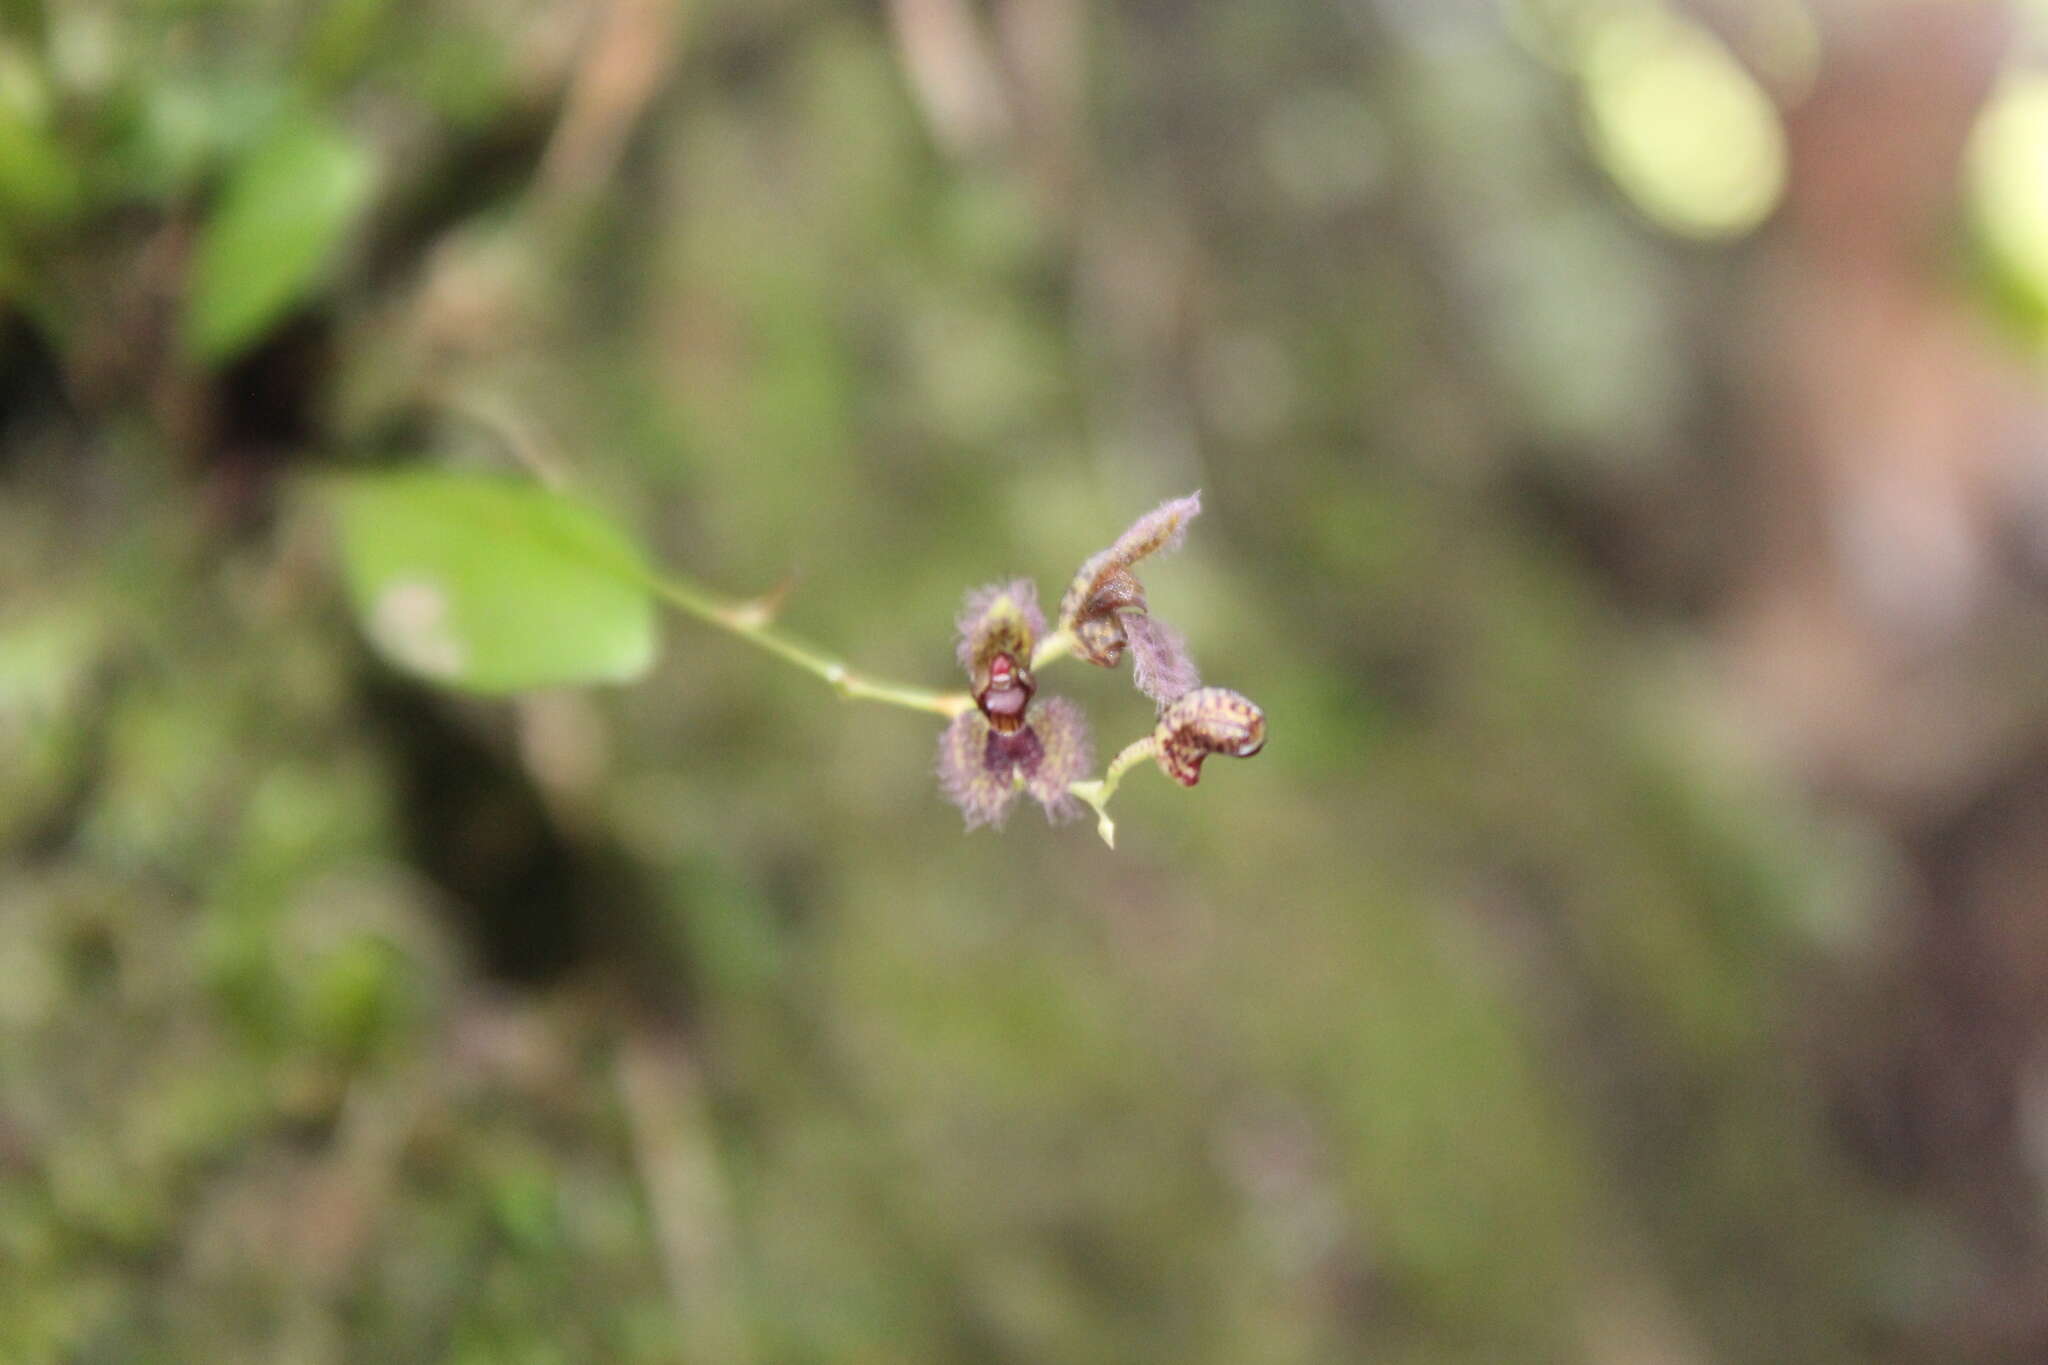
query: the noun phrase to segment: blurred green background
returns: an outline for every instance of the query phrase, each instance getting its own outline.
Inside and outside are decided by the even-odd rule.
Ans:
[[[1993,3],[1590,0],[0,0],[0,1362],[772,1362],[2016,1362],[2048,1358],[2048,414],[2048,95],[2037,10]],[[1053,601],[1079,562],[1157,500],[1201,488],[1208,511],[1146,586],[1205,668],[1267,708],[1270,745],[1185,792],[1143,771],[1124,784],[1114,854],[1083,824],[963,834],[932,779],[935,718],[852,703],[729,636],[671,617],[655,669],[632,685],[475,700],[397,676],[361,642],[314,479],[399,465],[518,474],[574,486],[675,568],[743,597],[789,586],[783,622],[884,676],[952,688],[952,617],[967,588],[1024,573]],[[1151,724],[1128,680],[1067,664],[1040,681],[1088,706],[1105,754]]]

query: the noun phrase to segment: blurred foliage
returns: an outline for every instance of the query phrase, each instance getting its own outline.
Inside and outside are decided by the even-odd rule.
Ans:
[[[371,169],[366,149],[342,133],[311,122],[287,120],[235,168],[194,252],[186,313],[185,340],[196,361],[214,364],[232,357],[302,301],[369,194]]]
[[[327,487],[351,596],[372,643],[392,662],[426,678],[482,692],[508,692],[581,683],[628,681],[646,672],[655,652],[654,599],[646,584],[648,570],[629,541],[591,509],[537,486],[496,479],[405,473],[359,476]]]
[[[1677,127],[1630,84],[1585,89],[1540,29],[1615,6],[1053,4],[968,9],[1006,38],[1005,117],[948,129],[902,29],[933,6],[766,2],[11,0],[0,12],[0,1360],[52,1361],[1825,1361],[1951,1359],[1913,1344],[1956,1305],[1970,1262],[1939,1213],[1872,1182],[1837,1143],[1799,1044],[1812,974],[1866,950],[1882,841],[1758,772],[1698,690],[1702,603],[1730,579],[1713,531],[1728,454],[1713,408],[1736,260],[1665,239],[1629,200]],[[380,594],[378,553],[291,495],[301,479],[413,465],[562,476],[669,563],[746,594],[795,577],[786,619],[880,672],[944,686],[961,591],[1018,570],[1051,589],[1137,510],[1199,485],[1211,511],[1148,587],[1215,679],[1267,706],[1271,746],[1186,793],[1134,776],[1113,855],[1081,827],[964,839],[931,780],[931,718],[843,704],[810,679],[686,622],[634,687],[460,702],[395,679],[368,658],[342,603]],[[489,509],[453,495],[416,529],[450,556],[446,620],[528,618],[532,653],[458,661],[487,690],[641,669],[653,647],[644,612],[548,562],[553,535],[610,537],[599,521],[554,526],[508,486]],[[1684,49],[1750,140],[1710,166],[1710,234],[1744,229],[1771,209],[1775,126],[1728,58]],[[1150,727],[1124,680],[1073,676],[1107,751]]]

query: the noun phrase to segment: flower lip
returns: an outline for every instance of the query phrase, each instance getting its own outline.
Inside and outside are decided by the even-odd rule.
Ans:
[[[1032,724],[1019,723],[1007,731],[998,728],[995,719],[976,709],[960,712],[941,736],[936,768],[943,793],[962,811],[969,829],[984,825],[1002,826],[1018,796],[1027,794],[1043,807],[1049,820],[1056,823],[1079,814],[1079,805],[1069,788],[1092,767],[1093,755],[1084,717],[1071,700],[1050,696],[1036,708]]]
[[[1021,668],[1009,654],[998,652],[988,666],[988,682],[976,695],[976,704],[999,734],[1014,734],[1022,724],[1035,688],[1027,671]]]
[[[992,728],[984,744],[983,760],[985,769],[1005,783],[1010,783],[1019,771],[1027,779],[1036,773],[1044,755],[1043,743],[1031,728],[1025,727],[1008,734]]]

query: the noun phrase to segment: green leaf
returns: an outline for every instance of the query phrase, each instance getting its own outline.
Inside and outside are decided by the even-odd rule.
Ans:
[[[524,481],[432,471],[348,475],[325,485],[338,525],[349,596],[374,647],[396,666],[438,682],[489,694],[564,685],[629,681],[651,666],[656,646],[655,607],[644,562],[630,540],[600,513],[577,501]]]
[[[331,257],[368,200],[374,180],[374,163],[368,148],[342,131],[304,116],[286,117],[235,169],[199,242],[184,322],[184,343],[191,359],[212,365],[228,359],[257,339],[316,286]]]

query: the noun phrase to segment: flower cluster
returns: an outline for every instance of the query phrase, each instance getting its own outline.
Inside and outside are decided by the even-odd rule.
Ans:
[[[1196,785],[1203,761],[1214,752],[1243,757],[1259,752],[1265,737],[1264,715],[1256,705],[1229,689],[1202,686],[1181,634],[1154,618],[1134,568],[1140,561],[1178,546],[1201,507],[1198,494],[1166,502],[1134,523],[1114,544],[1085,561],[1062,599],[1057,627],[1049,634],[1033,583],[1021,578],[970,592],[958,620],[958,658],[971,683],[972,707],[957,714],[940,739],[938,773],[944,794],[964,813],[969,828],[1002,824],[1021,794],[1035,799],[1054,822],[1078,816],[1083,800],[1096,809],[1105,840],[1114,837],[1104,806],[1125,768],[1147,755],[1183,787]],[[1122,751],[1102,781],[1082,781],[1094,762],[1087,726],[1078,706],[1061,697],[1037,698],[1035,669],[1070,653],[1098,666],[1114,668],[1128,652],[1133,660],[1133,681],[1158,707],[1154,730]]]

